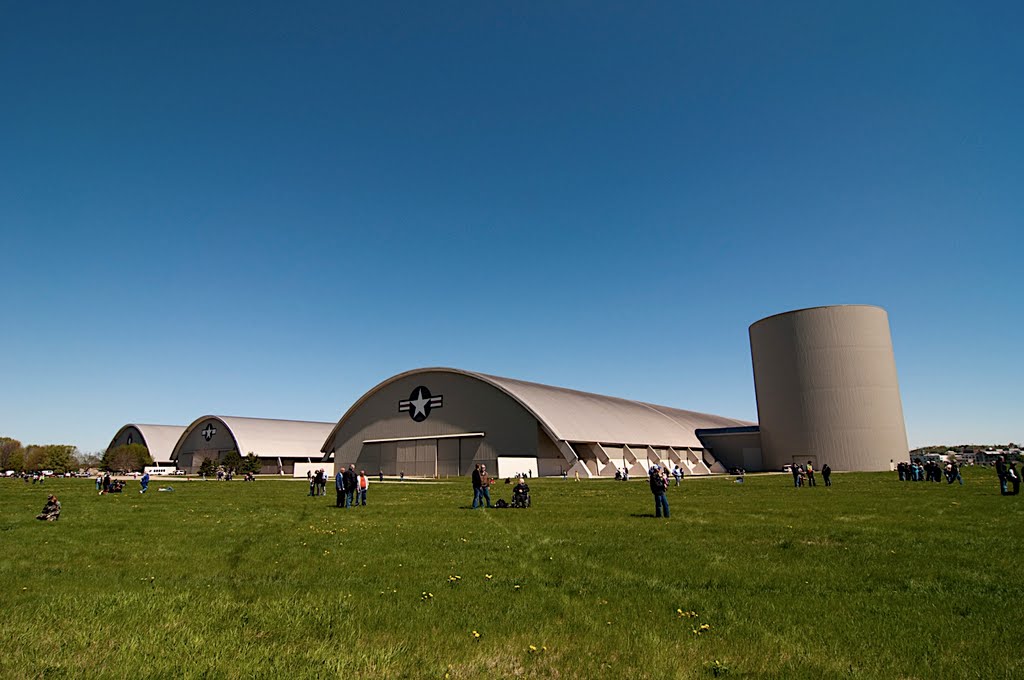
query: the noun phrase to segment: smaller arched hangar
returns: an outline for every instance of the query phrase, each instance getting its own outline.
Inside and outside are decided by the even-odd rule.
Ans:
[[[220,462],[233,450],[243,457],[251,453],[260,458],[262,474],[291,474],[296,462],[312,462],[321,459],[320,447],[333,427],[333,423],[205,415],[183,429],[171,455],[178,468],[194,474],[207,458]]]
[[[428,368],[406,372],[388,379],[369,391],[352,406],[329,435],[322,450],[326,457],[333,454],[336,466],[354,465],[369,472],[439,477],[471,474],[475,464],[485,464],[489,471],[503,477],[525,472],[542,476],[578,473],[582,476],[614,476],[616,469],[627,468],[631,474],[643,474],[653,462],[681,466],[689,475],[723,471],[694,433],[699,428],[720,428],[752,425],[745,421],[449,368]]]
[[[185,426],[158,425],[146,424],[125,424],[117,433],[111,441],[108,449],[131,444],[140,444],[145,446],[156,465],[170,465],[174,448],[176,443],[185,429]]]

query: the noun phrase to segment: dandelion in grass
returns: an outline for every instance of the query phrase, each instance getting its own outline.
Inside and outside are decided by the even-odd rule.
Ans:
[[[528,648],[528,653],[533,654],[537,653],[538,652],[538,648],[534,645],[530,644]]]
[[[476,629],[471,632],[471,636],[474,641],[479,642],[481,635]]]
[[[491,574],[485,574],[484,576],[486,580],[491,580],[493,579],[493,575]]]

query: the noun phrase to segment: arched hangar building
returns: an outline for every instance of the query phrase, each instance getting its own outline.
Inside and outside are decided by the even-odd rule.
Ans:
[[[444,477],[470,474],[478,462],[501,477],[522,473],[544,476],[579,473],[581,477],[614,476],[616,469],[627,468],[631,474],[644,474],[652,463],[679,464],[689,475],[725,471],[695,434],[696,429],[742,427],[754,424],[740,420],[450,368],[424,368],[396,375],[371,389],[348,410],[326,438],[322,451],[327,460],[333,455],[336,467],[352,465],[373,473]]]
[[[142,424],[133,424],[129,423],[120,428],[110,443],[108,449],[131,444],[141,444],[147,448],[150,456],[157,465],[170,465],[172,461],[172,454],[176,443],[185,429],[185,426]]]
[[[333,423],[206,415],[199,418],[183,429],[170,456],[178,468],[196,474],[205,459],[221,462],[229,452],[236,451],[244,458],[251,453],[260,458],[262,466],[260,472],[264,474],[291,474],[296,462],[315,462],[322,457],[321,446],[333,427]]]

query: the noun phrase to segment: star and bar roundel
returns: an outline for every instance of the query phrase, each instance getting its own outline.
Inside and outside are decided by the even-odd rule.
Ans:
[[[403,400],[399,401],[399,412],[408,412],[412,420],[416,422],[421,422],[427,419],[433,409],[440,408],[443,406],[443,395],[431,395],[430,390],[423,386],[418,386],[412,392],[408,400]]]

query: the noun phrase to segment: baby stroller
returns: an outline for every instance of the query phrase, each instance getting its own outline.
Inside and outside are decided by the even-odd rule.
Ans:
[[[530,507],[531,502],[528,485],[524,484],[514,487],[512,495],[512,508],[522,508],[524,509]]]

